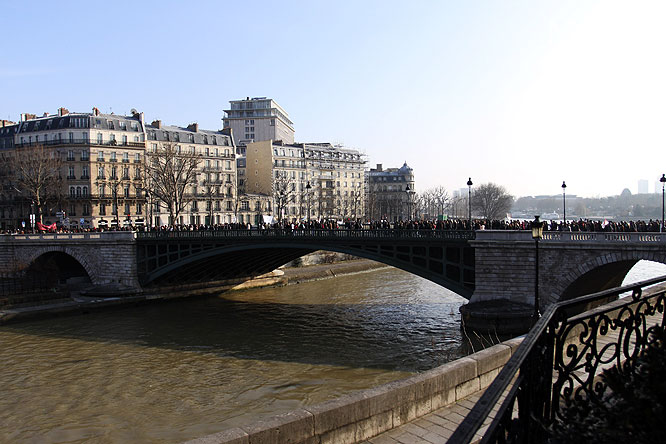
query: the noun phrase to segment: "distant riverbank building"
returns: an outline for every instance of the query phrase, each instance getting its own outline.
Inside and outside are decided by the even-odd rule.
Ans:
[[[395,221],[412,219],[414,210],[415,185],[413,169],[405,162],[401,168],[383,168],[383,164],[377,164],[377,167],[367,172],[368,181],[367,212],[370,218],[376,220],[382,220]]]
[[[11,124],[5,121],[0,129],[0,154],[4,160],[0,179],[3,185],[0,197],[0,225],[1,229],[30,228],[32,224],[31,214],[42,214],[44,224],[59,222],[71,228],[119,227],[176,224],[207,224],[231,222],[234,218],[237,179],[234,143],[229,131],[199,130],[197,123],[187,127],[163,126],[159,120],[147,126],[143,114],[133,110],[130,116],[101,113],[96,107],[89,113],[72,113],[61,107],[56,115],[45,114],[40,117],[24,113],[19,123]],[[146,182],[146,150],[156,153],[166,142],[185,152],[195,152],[199,157],[196,178],[185,194],[188,203],[176,221],[169,221],[163,205],[155,196],[151,184]],[[59,178],[45,190],[38,210],[30,191],[17,185],[16,173],[10,170],[10,159],[21,150],[27,151],[38,147],[58,160]]]

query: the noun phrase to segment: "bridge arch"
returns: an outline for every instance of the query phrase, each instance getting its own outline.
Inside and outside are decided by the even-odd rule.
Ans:
[[[548,304],[558,302],[620,286],[628,273],[641,259],[666,264],[666,254],[659,251],[631,250],[624,251],[603,251],[596,254],[579,263],[573,261],[575,265],[568,268],[549,288],[547,300]]]
[[[88,287],[92,282],[91,276],[85,268],[76,258],[69,254],[54,249],[54,250],[44,252],[33,260],[26,268],[21,271],[22,277],[26,283],[37,289],[48,289],[57,288],[61,290],[66,289],[79,288],[83,285]]]
[[[255,276],[269,272],[297,258],[319,250],[342,253],[372,260],[404,270],[441,285],[463,297],[469,298],[474,290],[464,285],[461,270],[446,263],[433,265],[433,263],[421,257],[416,257],[410,248],[406,247],[402,250],[390,251],[380,247],[374,248],[346,243],[313,242],[312,239],[302,240],[295,236],[289,239],[271,240],[267,242],[243,244],[232,244],[193,253],[155,269],[142,277],[141,282],[143,286],[167,279],[175,281],[191,277],[204,267],[212,274],[216,274],[210,265],[212,263],[219,267],[229,267],[230,270],[244,268],[246,275]],[[224,274],[217,273],[218,277],[225,278]],[[467,278],[473,282],[473,276]],[[455,260],[462,261],[462,256]]]
[[[23,258],[21,262],[25,265],[22,271],[29,273],[37,271],[39,267],[43,267],[48,261],[53,264],[54,258],[56,267],[57,266],[62,270],[66,269],[71,271],[74,268],[80,267],[80,271],[84,272],[87,278],[94,284],[97,280],[97,268],[83,255],[81,255],[78,249],[61,246],[46,246],[42,248],[26,250],[28,256]],[[59,258],[63,262],[57,263]]]

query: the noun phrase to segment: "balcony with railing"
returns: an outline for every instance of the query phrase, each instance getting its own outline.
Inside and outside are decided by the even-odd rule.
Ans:
[[[106,146],[122,146],[140,148],[145,148],[145,142],[119,142],[116,140],[104,140],[84,138],[77,138],[73,139],[64,139],[35,142],[19,142],[14,145],[18,148],[36,146],[52,146],[75,145]]]

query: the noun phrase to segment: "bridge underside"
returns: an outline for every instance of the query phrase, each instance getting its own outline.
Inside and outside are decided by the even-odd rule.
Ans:
[[[429,240],[404,242],[369,242],[357,241],[314,242],[293,237],[284,239],[252,240],[244,243],[239,241],[227,242],[222,239],[207,239],[179,238],[140,240],[137,245],[137,265],[140,281],[143,286],[243,278],[249,278],[269,272],[297,258],[318,250],[339,252],[373,260],[408,271],[445,287],[468,299],[474,291],[474,252],[467,242],[461,241],[442,243]]]
[[[147,279],[145,284],[158,285],[210,281],[243,278],[249,279],[269,272],[297,258],[313,252],[316,250],[300,249],[284,249],[265,248],[261,249],[219,252],[214,255],[202,255],[198,258],[190,261],[184,261],[180,264],[175,263],[165,272],[155,276],[149,283]]]
[[[563,293],[560,299],[562,301],[585,295],[594,293],[621,286],[624,279],[631,269],[639,260],[626,260],[605,264],[586,273],[568,286]]]

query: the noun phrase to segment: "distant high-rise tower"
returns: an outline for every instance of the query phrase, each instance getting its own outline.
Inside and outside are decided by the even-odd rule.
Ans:
[[[224,111],[223,124],[225,128],[231,128],[237,145],[244,145],[248,143],[268,140],[279,141],[288,144],[294,143],[294,130],[293,123],[289,118],[287,112],[272,99],[264,97],[248,98],[244,100],[236,100],[230,101],[230,109]]]
[[[638,194],[648,194],[648,188],[649,184],[648,180],[639,180],[638,183]]]

